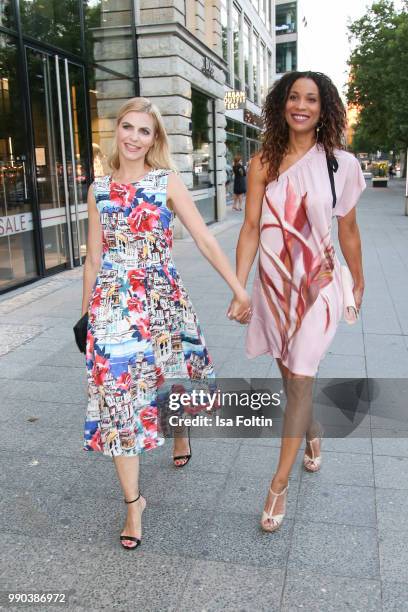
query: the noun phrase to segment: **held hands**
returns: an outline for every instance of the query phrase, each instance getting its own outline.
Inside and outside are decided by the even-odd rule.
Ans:
[[[236,321],[242,324],[246,324],[249,323],[252,314],[251,301],[249,296],[247,292],[243,289],[239,293],[235,293],[227,312],[227,317]]]

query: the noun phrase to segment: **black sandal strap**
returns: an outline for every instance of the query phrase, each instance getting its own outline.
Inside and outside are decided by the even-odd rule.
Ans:
[[[125,498],[124,501],[127,505],[128,504],[138,501],[138,499],[139,499],[141,495],[140,490],[139,493],[138,497],[133,500],[129,501],[128,502]]]
[[[142,542],[141,541],[140,539],[132,536],[121,535],[120,538],[121,541],[127,540],[132,541],[138,543]]]
[[[174,461],[179,460],[186,460],[190,458],[191,458],[191,453],[190,455],[186,455],[173,457],[173,459]]]

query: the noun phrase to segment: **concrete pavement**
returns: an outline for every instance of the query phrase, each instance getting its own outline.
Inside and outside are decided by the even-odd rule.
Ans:
[[[186,470],[175,471],[170,461],[171,443],[142,457],[141,490],[147,499],[142,548],[132,553],[121,550],[118,538],[126,511],[111,459],[82,451],[82,430],[86,399],[84,363],[73,342],[72,326],[80,314],[81,270],[73,270],[4,296],[0,301],[0,371],[2,432],[1,460],[0,590],[70,592],[69,609],[112,610],[239,610],[376,611],[406,610],[408,597],[408,441],[401,433],[401,422],[368,413],[349,437],[324,439],[322,471],[311,475],[301,470],[301,451],[291,479],[287,517],[281,530],[275,534],[263,534],[257,527],[269,481],[279,452],[279,439],[193,439],[193,457]],[[341,324],[336,338],[319,371],[320,378],[385,377],[395,387],[394,379],[408,379],[408,217],[404,217],[403,183],[394,179],[388,190],[367,188],[359,205],[367,287],[361,321],[354,328]],[[230,292],[199,254],[190,239],[175,244],[175,260],[196,307],[220,377],[277,377],[277,368],[267,356],[248,362],[243,351],[245,329],[224,318]],[[232,261],[241,215],[230,211],[227,223],[213,229]]]

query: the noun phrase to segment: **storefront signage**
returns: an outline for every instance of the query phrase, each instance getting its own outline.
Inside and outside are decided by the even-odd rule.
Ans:
[[[244,122],[259,128],[261,129],[263,128],[263,124],[262,117],[257,115],[246,109],[244,111]]]
[[[21,213],[23,214],[12,215],[8,216],[0,217],[0,237],[10,236],[11,235],[32,230],[32,217],[31,213]]]
[[[204,56],[203,59],[203,65],[201,71],[205,76],[212,78],[214,75],[214,64],[213,60],[206,56]]]
[[[226,91],[224,97],[224,101],[226,110],[236,110],[242,108],[245,103],[246,99],[246,92],[239,90]]]

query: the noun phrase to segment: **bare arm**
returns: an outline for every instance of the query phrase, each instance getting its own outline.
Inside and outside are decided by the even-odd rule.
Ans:
[[[362,262],[362,255],[360,234],[356,218],[356,210],[355,207],[343,217],[338,217],[338,235],[340,247],[351,273],[354,283],[354,295],[357,308],[360,309],[364,290],[364,278]]]
[[[102,251],[102,229],[93,191],[92,184],[88,191],[88,227],[87,250],[86,260],[84,265],[83,280],[82,314],[87,312],[93,286],[100,268]]]
[[[239,309],[233,313],[234,317],[238,319],[243,313],[243,311],[248,309],[250,304],[249,297],[239,282],[226,256],[204,222],[192,199],[190,194],[180,177],[175,174],[169,175],[167,194],[174,211],[180,220],[190,233],[200,251],[203,255],[227,283],[233,292],[240,305]]]
[[[259,246],[260,228],[260,221],[262,202],[267,182],[266,171],[266,165],[262,166],[260,159],[260,154],[252,158],[248,174],[248,185],[246,198],[245,217],[239,236],[236,252],[236,265],[237,275],[240,282],[245,287]]]

